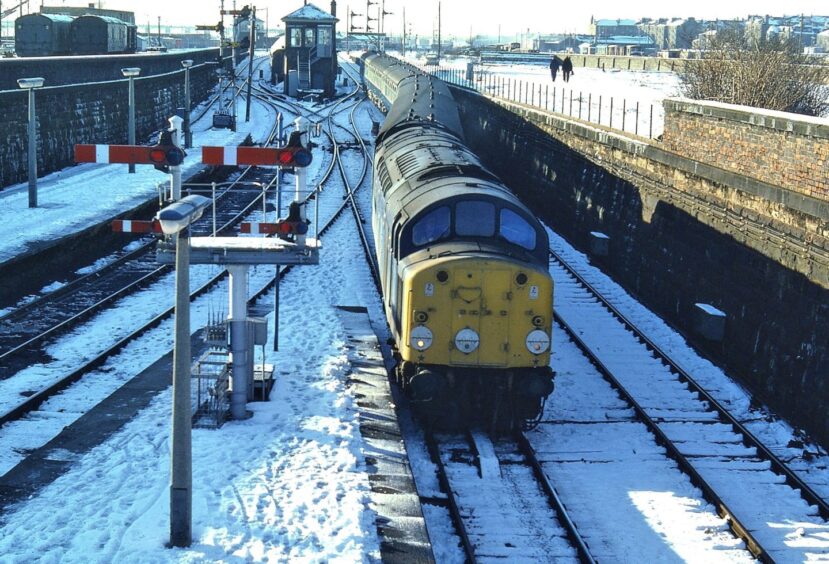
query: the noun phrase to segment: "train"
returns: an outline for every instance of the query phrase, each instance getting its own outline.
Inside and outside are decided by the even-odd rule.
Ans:
[[[92,15],[73,16],[60,14],[38,13],[18,17],[15,21],[15,53],[21,57],[43,57],[50,56],[134,53],[137,49],[137,26],[110,16]]]
[[[519,199],[466,145],[457,105],[447,84],[398,59],[369,53],[360,57],[361,77],[369,98],[387,115],[375,141],[372,195],[372,224],[385,313],[390,329],[396,362],[395,377],[416,410],[431,426],[448,427],[479,424],[498,431],[534,424],[543,412],[544,404],[554,388],[554,373],[550,366],[553,312],[553,282],[549,272],[549,242],[545,228]]]

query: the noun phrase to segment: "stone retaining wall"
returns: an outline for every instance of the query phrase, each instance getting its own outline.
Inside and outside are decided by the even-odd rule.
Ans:
[[[665,114],[664,145],[666,149],[683,156],[789,189],[797,193],[825,199],[829,197],[829,120],[728,104],[667,98],[664,102]]]
[[[217,61],[219,49],[199,49],[197,50],[184,50],[168,53],[146,53],[100,56],[80,56],[17,58],[0,58],[0,90],[18,90],[17,78],[44,77],[46,86],[57,86],[69,84],[115,80],[122,78],[121,69],[128,67],[140,67],[144,77],[171,72],[181,69],[181,61],[187,59],[193,60],[195,65]]]
[[[38,175],[41,176],[73,164],[73,145],[79,143],[126,144],[128,137],[128,80],[123,79],[96,83],[40,88],[36,93],[38,132]],[[0,189],[5,186],[26,181],[28,177],[27,93],[19,89],[0,92],[0,123],[5,124],[0,130]],[[138,143],[149,141],[153,133],[168,126],[167,119],[175,114],[176,109],[184,106],[184,70],[178,70],[172,73],[136,79],[136,139]],[[192,108],[205,100],[215,84],[215,63],[204,63],[190,69]]]

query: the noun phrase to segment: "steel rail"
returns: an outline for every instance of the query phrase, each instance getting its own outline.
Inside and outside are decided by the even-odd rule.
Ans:
[[[675,461],[683,472],[688,475],[692,483],[701,490],[705,499],[716,507],[718,514],[728,522],[730,528],[734,534],[745,542],[748,549],[759,561],[771,564],[774,560],[737,516],[700,474],[687,458],[667,436],[660,427],[647,413],[585,342],[558,313],[554,311],[554,318],[589,361],[633,409],[638,417],[654,435],[657,442],[667,450],[669,457]]]
[[[769,449],[686,371],[632,322],[617,308],[606,299],[603,295],[560,256],[551,249],[550,254],[558,262],[584,287],[599,300],[601,304],[658,357],[682,382],[686,383],[707,402],[711,410],[717,413],[721,421],[743,436],[743,444],[755,448],[761,458],[769,462],[773,471],[784,477],[787,484],[799,491],[801,496],[807,503],[817,506],[820,515],[824,520],[829,519],[829,504]]]

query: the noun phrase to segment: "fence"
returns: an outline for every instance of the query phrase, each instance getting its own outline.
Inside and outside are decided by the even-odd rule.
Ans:
[[[661,136],[663,128],[664,112],[661,104],[645,103],[620,97],[610,96],[563,87],[523,80],[512,79],[487,72],[475,71],[472,75],[472,80],[467,79],[466,69],[446,68],[430,65],[423,70],[449,83],[476,90],[494,97],[535,107],[547,111],[565,115],[627,133],[651,139]]]

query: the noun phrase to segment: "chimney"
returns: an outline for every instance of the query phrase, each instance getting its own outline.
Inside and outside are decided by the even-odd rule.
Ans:
[[[336,17],[336,0],[332,0],[331,3],[331,7],[330,12],[332,16]]]

